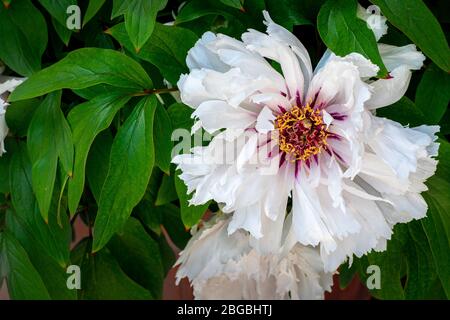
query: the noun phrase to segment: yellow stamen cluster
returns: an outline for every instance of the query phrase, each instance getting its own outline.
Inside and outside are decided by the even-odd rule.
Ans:
[[[304,161],[315,155],[320,153],[323,147],[327,145],[327,140],[328,134],[320,110],[313,110],[308,103],[307,105],[302,107],[294,106],[290,111],[278,116],[275,121],[275,125],[278,130],[279,147],[281,151],[291,156],[291,160],[295,161],[299,160]]]

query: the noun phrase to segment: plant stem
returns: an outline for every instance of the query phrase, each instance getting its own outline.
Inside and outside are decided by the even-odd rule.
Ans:
[[[169,88],[151,89],[147,89],[142,92],[139,92],[132,95],[134,96],[144,96],[154,94],[167,93],[174,92],[178,91],[178,88],[174,87],[175,88]]]

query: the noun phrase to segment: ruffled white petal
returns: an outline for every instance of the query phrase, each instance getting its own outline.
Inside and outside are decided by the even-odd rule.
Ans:
[[[2,99],[0,97],[0,156],[4,153],[6,152],[4,145],[4,139],[5,139],[7,135],[9,130],[7,125],[6,122],[5,116],[6,112],[6,105]]]
[[[4,140],[6,137],[9,131],[6,121],[6,111],[8,104],[5,100],[3,96],[6,93],[10,93],[19,85],[26,79],[20,78],[4,76],[0,76],[0,156],[6,152],[4,144]]]
[[[418,51],[414,45],[409,45],[401,47],[392,46],[390,45],[380,44],[378,45],[382,59],[391,75],[386,79],[380,79],[371,83],[372,89],[372,95],[370,99],[366,104],[366,109],[374,109],[384,107],[392,104],[398,101],[405,93],[408,87],[411,77],[411,70],[419,70],[423,64],[425,57],[422,53]]]
[[[285,29],[275,24],[265,12],[267,34],[252,30],[243,35],[242,42],[223,35],[206,35],[190,53],[190,74],[181,78],[179,84],[183,102],[196,109],[194,115],[208,132],[226,129],[216,136],[207,147],[194,148],[191,154],[178,156],[173,161],[182,172],[180,176],[192,194],[191,204],[201,204],[211,200],[217,201],[222,211],[228,215],[226,225],[221,227],[222,239],[248,236],[247,245],[235,244],[241,251],[232,257],[228,257],[214,276],[194,282],[198,274],[189,274],[198,298],[287,298],[318,297],[322,295],[328,279],[319,269],[332,272],[343,262],[355,255],[359,257],[373,250],[385,250],[395,224],[426,216],[427,206],[420,193],[427,190],[425,182],[436,170],[438,146],[435,135],[439,128],[434,126],[405,127],[393,121],[376,117],[371,110],[392,104],[403,96],[408,86],[412,71],[420,68],[425,57],[412,46],[396,47],[380,44],[379,48],[384,62],[390,72],[390,78],[371,81],[380,69],[357,52],[341,58],[327,50],[313,74],[306,51],[299,41]],[[291,162],[278,146],[279,133],[274,123],[276,116],[304,104],[318,110],[329,133],[326,144],[321,152],[305,161]],[[274,70],[266,59],[271,59],[280,63],[283,75]],[[286,217],[289,199],[292,199],[292,212]],[[385,32],[381,29],[376,31],[378,38]]]
[[[286,248],[285,253],[269,252],[262,254],[252,247],[253,239],[244,232],[239,230],[228,236],[226,231],[229,220],[221,218],[217,220],[213,217],[213,222],[209,223],[198,232],[190,241],[177,262],[180,266],[177,275],[178,282],[181,278],[188,276],[194,288],[195,299],[322,299],[325,291],[330,290],[332,282],[332,274],[323,272],[323,265],[317,250],[297,244],[289,247],[285,246],[281,234],[284,227],[282,223],[271,223],[273,231],[281,236],[272,239],[275,243],[275,248]]]

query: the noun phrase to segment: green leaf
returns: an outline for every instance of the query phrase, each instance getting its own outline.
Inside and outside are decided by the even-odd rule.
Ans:
[[[266,0],[267,8],[273,20],[281,25],[287,29],[292,31],[295,25],[304,25],[306,24],[313,25],[315,21],[321,5],[326,1],[322,0],[305,0],[301,1],[295,0],[287,0],[283,1],[275,0]]]
[[[0,33],[2,36],[0,43],[0,59],[13,70],[21,75],[28,76],[37,71],[41,68],[41,57],[44,52],[47,45],[47,28],[44,17],[33,5],[30,1],[15,1],[6,7],[0,5]]]
[[[72,175],[73,159],[73,147],[71,131],[67,122],[60,108],[61,92],[59,91],[50,94],[45,98],[35,112],[30,125],[28,133],[28,140],[27,144],[32,165],[32,184],[39,206],[41,214],[45,221],[48,221],[48,213],[53,193],[53,189],[56,177],[58,158],[67,177]]]
[[[420,221],[413,221],[407,224],[410,238],[408,247],[405,251],[407,259],[407,280],[405,286],[405,299],[420,299],[441,298],[439,290],[436,290],[436,284],[440,284],[436,271],[428,240],[423,229]]]
[[[131,97],[111,93],[99,96],[92,100],[79,105],[72,109],[68,116],[68,120],[72,130],[73,139],[75,150],[73,177],[69,180],[68,189],[69,210],[74,215],[82,194],[85,182],[85,168],[89,150],[96,136],[102,131],[109,127],[115,115],[128,101]]]
[[[83,27],[92,19],[101,8],[105,2],[107,0],[89,0],[89,3],[84,16],[83,23]]]
[[[382,13],[391,23],[405,34],[435,63],[446,72],[450,72],[450,50],[444,33],[439,23],[432,13],[421,0],[407,0],[401,1],[379,0],[371,0],[371,2],[380,7]]]
[[[26,100],[14,102],[9,105],[6,112],[6,121],[8,125],[10,131],[16,135],[21,137],[26,136],[28,129],[30,123],[35,111],[41,102],[39,99],[30,99]]]
[[[244,10],[243,5],[244,0],[220,0],[224,5],[229,6],[233,8],[235,8],[239,10]]]
[[[190,1],[180,9],[180,11],[175,20],[175,24],[185,23],[199,18],[208,15],[220,15],[224,17],[229,18],[233,16],[233,13],[242,13],[234,8],[224,5],[221,1],[213,0],[194,0]],[[242,18],[242,15],[239,16]]]
[[[32,264],[26,252],[17,240],[12,235],[7,232],[0,233],[0,279],[6,277],[10,296],[12,299],[21,300],[49,300],[50,298],[49,294],[39,274]]]
[[[171,121],[167,112],[165,108],[159,103],[158,103],[156,108],[154,125],[154,129],[155,159],[155,163],[161,170],[167,174],[170,174],[171,155],[173,146],[173,143],[171,139],[172,135],[172,128]]]
[[[155,233],[159,235],[161,231],[160,227],[162,219],[161,214],[162,211],[157,207],[155,207],[153,203],[147,199],[144,198],[133,210],[133,215],[139,219],[145,226]]]
[[[66,267],[61,266],[57,261],[47,254],[46,249],[41,243],[37,241],[25,224],[21,223],[19,217],[10,211],[7,216],[7,224],[8,230],[20,243],[26,251],[33,265],[39,273],[52,299],[65,300],[74,300],[77,296],[76,291],[68,289],[66,283],[68,275],[66,272]],[[67,224],[66,230],[68,230],[70,236],[70,226],[67,220]],[[67,243],[67,253],[69,253],[68,246],[68,240]]]
[[[366,259],[360,260],[365,262],[360,263],[360,277],[361,275],[365,282],[370,274],[366,273],[368,266],[375,265],[380,268],[381,280],[380,289],[376,289],[370,290],[372,295],[379,299],[404,299],[405,297],[404,290],[402,284],[402,279],[403,275],[401,266],[405,263],[404,248],[404,243],[408,233],[407,226],[404,224],[399,224],[395,226],[392,239],[388,241],[386,252],[373,252],[367,255]]]
[[[347,262],[340,266],[339,269],[339,285],[341,289],[345,289],[351,283],[354,278],[359,266],[359,261],[353,261],[352,265],[349,268],[349,265],[348,260]]]
[[[193,114],[193,109],[189,107],[182,103],[174,103],[167,110],[172,123],[172,127],[175,131],[175,129],[185,129],[190,131],[195,121],[191,118],[192,112]]]
[[[130,218],[124,226],[123,231],[114,236],[108,245],[109,250],[114,255],[122,269],[130,278],[151,292],[154,298],[161,300],[164,277],[164,272],[161,258],[158,243],[150,237],[140,223],[135,218]]]
[[[101,191],[109,170],[109,162],[111,149],[113,141],[113,138],[109,130],[105,130],[97,136],[93,143],[90,151],[88,157],[86,168],[86,174],[91,191],[93,193],[95,200],[99,203]]]
[[[444,72],[435,65],[433,64],[427,67],[417,88],[415,100],[417,106],[423,113],[425,122],[429,124],[437,124],[441,119],[447,110],[450,99],[450,76],[448,73]]]
[[[110,49],[88,48],[83,48],[71,52],[62,60],[39,72],[33,75],[26,81],[16,88],[9,98],[10,101],[14,101],[32,98],[54,91],[65,88],[74,89],[80,89],[104,83],[110,85],[129,89],[130,91],[139,91],[152,88],[152,82],[142,67],[134,60],[119,52]]]
[[[61,25],[55,18],[52,18],[52,24],[56,32],[63,43],[67,46],[68,46],[70,39],[72,35],[72,30],[68,29],[65,25]]]
[[[37,243],[61,266],[65,266],[69,259],[70,228],[68,228],[67,219],[62,219],[63,229],[57,224],[57,203],[53,200],[47,225],[41,217],[37,203],[33,193],[31,182],[31,165],[25,144],[20,143],[14,152],[11,160],[10,169],[10,180],[11,200],[17,216],[17,220],[22,224],[31,235],[36,243]],[[57,191],[54,195],[58,195]]]
[[[167,0],[154,0],[150,1],[146,0],[135,0],[130,2],[125,13],[125,27],[136,52],[140,51],[142,47],[147,41],[152,33],[155,26],[157,12],[165,7],[167,3]]]
[[[181,215],[181,210],[176,206],[172,204],[167,204],[167,205],[156,207],[159,211],[163,225],[166,229],[170,237],[175,244],[179,248],[185,248],[186,245],[191,236],[185,226],[182,222]]]
[[[53,18],[55,18],[58,23],[63,26],[66,26],[66,21],[68,16],[67,13],[67,8],[72,5],[77,5],[77,0],[39,0],[39,2],[50,14]]]
[[[187,193],[187,188],[183,181],[179,177],[176,173],[175,181],[175,185],[176,189],[180,202],[181,218],[186,228],[189,228],[197,224],[203,216],[208,208],[209,202],[205,204],[198,206],[190,205],[189,200],[190,196]]]
[[[405,96],[400,99],[400,100],[393,104],[387,107],[378,109],[376,111],[377,116],[387,118],[399,122],[404,125],[408,125],[412,127],[422,125],[424,122],[425,117],[424,112],[420,109],[408,98]]]
[[[388,72],[382,61],[378,48],[375,37],[372,31],[363,20],[359,19],[356,14],[357,10],[357,4],[356,0],[328,0],[321,8],[317,20],[317,25],[320,36],[328,48],[338,55],[343,56],[353,52],[358,52],[380,67],[379,76],[382,77],[386,76]]]
[[[7,177],[9,176],[9,157],[5,156],[1,156],[3,157],[0,157],[0,193],[9,193],[9,185]]]
[[[174,179],[173,176],[163,175],[162,181],[159,189],[155,203],[156,206],[159,206],[167,204],[179,198],[178,197],[175,187]]]
[[[130,3],[130,1],[126,0],[113,0],[113,6],[111,15],[111,19],[113,19],[117,17],[126,13],[126,9],[127,10]]]
[[[80,265],[82,278],[82,288],[79,292],[79,298],[86,300],[145,300],[152,299],[150,292],[139,285],[127,276],[120,267],[118,263],[107,249],[102,250],[95,254],[91,254],[91,245],[90,241],[86,239],[79,244],[73,252],[72,259],[73,263]]]
[[[77,0],[39,0],[40,4],[49,12],[52,17],[52,23],[58,35],[64,44],[67,46],[70,40],[72,34],[72,30],[67,27],[67,19],[69,16],[67,12],[68,8],[73,5],[77,5]]]
[[[153,64],[159,69],[161,73],[171,84],[176,84],[181,74],[188,72],[185,60],[189,49],[193,47],[198,38],[192,31],[175,26],[167,26],[157,23],[149,41],[143,46],[137,55],[140,58]],[[129,50],[133,52],[133,48],[125,29],[124,24],[118,24],[106,31]]]
[[[143,98],[136,106],[133,111],[119,131],[114,140],[111,152],[109,171],[101,193],[98,212],[94,227],[94,236],[93,251],[96,252],[102,248],[114,234],[125,224],[133,209],[143,197],[150,179],[155,159],[153,140],[153,122],[157,101],[155,96],[151,95]]]
[[[426,218],[422,220],[422,224],[429,242],[432,254],[434,258],[436,269],[447,297],[450,298],[450,266],[450,201],[448,195],[450,188],[450,145],[447,141],[440,140],[439,159],[438,169],[435,175],[428,180],[427,184],[429,191],[423,195],[428,204],[429,208]]]

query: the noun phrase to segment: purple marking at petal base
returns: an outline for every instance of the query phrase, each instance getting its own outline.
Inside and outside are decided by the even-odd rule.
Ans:
[[[284,163],[285,163],[286,159],[286,153],[283,152],[280,158],[279,168],[281,168]]]
[[[305,163],[308,168],[309,170],[310,168],[310,164],[311,166],[310,159],[309,158],[305,160]]]
[[[345,164],[346,163],[342,157],[336,152],[333,150],[333,153],[338,159],[339,160],[343,163]]]
[[[301,98],[299,90],[297,90],[296,93],[296,100],[297,106],[301,106],[302,104]]]
[[[321,88],[319,88],[319,89],[315,94],[313,99],[310,105],[310,107],[314,108],[315,109],[316,104],[318,96],[320,92]]]
[[[278,107],[282,113],[286,113],[287,111],[285,108],[280,105],[278,105]]]
[[[345,120],[347,117],[347,115],[339,113],[340,112],[334,112],[329,114],[335,119],[333,120],[341,121]]]

